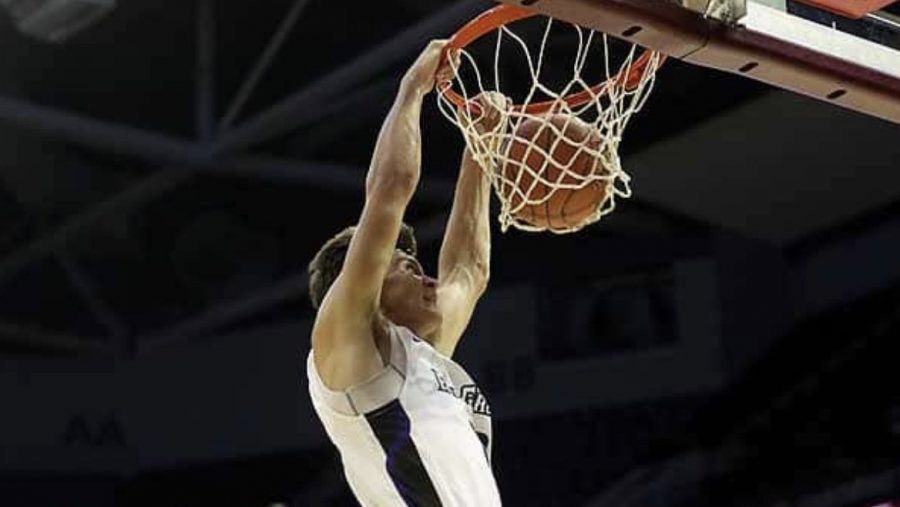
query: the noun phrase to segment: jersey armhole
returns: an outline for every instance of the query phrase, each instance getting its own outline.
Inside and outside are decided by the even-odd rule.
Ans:
[[[399,398],[406,378],[407,353],[395,327],[391,326],[389,335],[390,339],[390,361],[383,369],[364,382],[344,390],[335,391],[328,388],[321,379],[315,366],[312,351],[307,356],[307,372],[310,394],[314,401],[341,415],[350,416],[363,416]]]

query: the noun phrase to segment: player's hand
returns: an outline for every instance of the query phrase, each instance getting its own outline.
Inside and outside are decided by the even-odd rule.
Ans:
[[[412,90],[424,95],[428,93],[434,88],[438,70],[441,64],[447,42],[446,40],[432,40],[425,48],[407,72],[403,79],[404,86],[408,87]]]
[[[488,91],[480,94],[470,101],[467,106],[469,115],[463,114],[462,117],[472,117],[472,127],[481,134],[489,132],[494,132],[501,128],[501,123],[504,117],[504,112],[508,110],[510,103],[510,99],[501,93],[493,91]]]
[[[445,56],[442,60],[436,73],[435,81],[435,85],[440,90],[442,86],[446,87],[450,87],[460,65],[460,59],[461,51],[456,48],[447,48],[445,52]]]

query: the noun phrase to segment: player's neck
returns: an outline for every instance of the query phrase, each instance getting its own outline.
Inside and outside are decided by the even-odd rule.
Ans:
[[[417,338],[427,343],[433,347],[435,346],[435,341],[438,334],[436,330],[425,329],[421,329],[422,326],[418,326],[408,323],[396,322],[386,318],[382,320],[392,326],[405,328],[413,334]]]

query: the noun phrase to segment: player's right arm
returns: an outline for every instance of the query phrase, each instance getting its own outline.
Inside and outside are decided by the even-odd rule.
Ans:
[[[362,214],[349,246],[341,272],[323,300],[317,315],[312,335],[313,354],[317,371],[328,388],[341,391],[363,382],[385,368],[383,358],[389,353],[385,323],[380,321],[379,302],[383,280],[390,266],[406,208],[418,184],[421,161],[420,113],[424,96],[434,87],[434,79],[445,42],[434,41],[429,44],[403,78],[397,97],[381,129],[366,179],[366,199]]]

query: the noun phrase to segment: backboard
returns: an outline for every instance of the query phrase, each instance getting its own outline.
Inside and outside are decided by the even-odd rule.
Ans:
[[[890,13],[892,0],[805,0],[801,3],[788,0],[502,0],[507,3],[523,5],[549,16],[592,28],[693,64],[729,72],[900,124],[900,16]]]

